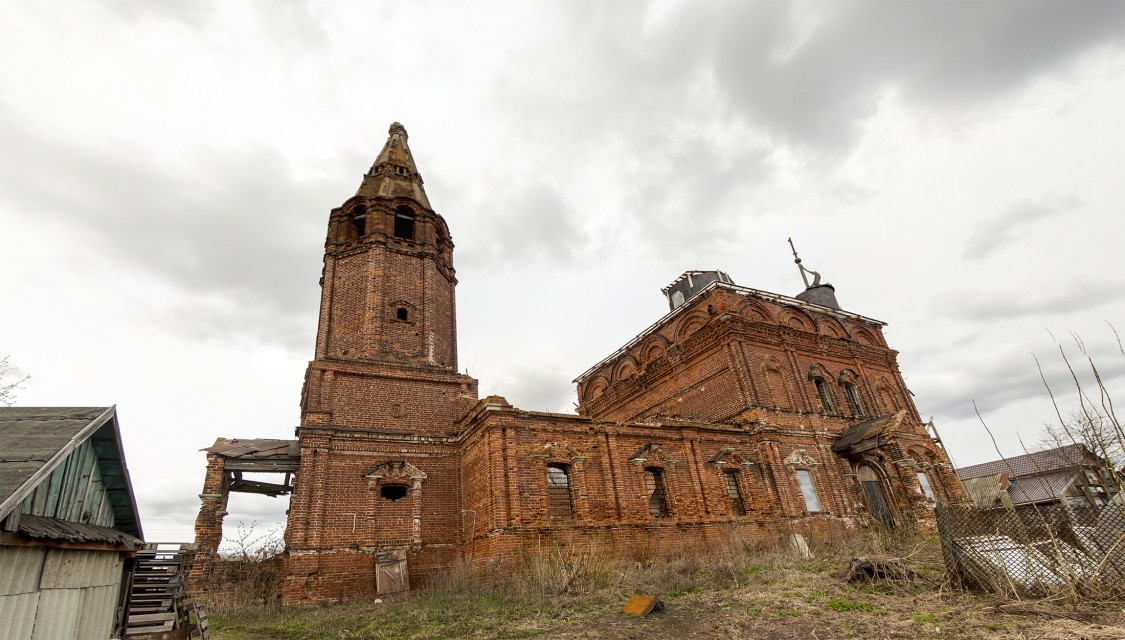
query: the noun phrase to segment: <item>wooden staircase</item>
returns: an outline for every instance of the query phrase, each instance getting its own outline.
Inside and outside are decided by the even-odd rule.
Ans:
[[[202,611],[190,600],[184,596],[184,589],[196,550],[195,545],[187,543],[147,543],[137,552],[129,595],[128,610],[125,633],[128,640],[140,640],[174,638],[208,638],[206,621]]]

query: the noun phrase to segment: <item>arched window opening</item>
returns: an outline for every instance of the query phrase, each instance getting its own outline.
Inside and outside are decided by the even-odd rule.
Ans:
[[[396,319],[400,321],[408,321],[409,315],[408,310],[404,307],[399,307],[396,312]]]
[[[816,513],[822,510],[821,504],[810,472],[802,469],[796,471],[796,475],[799,486],[806,508],[809,513]]]
[[[917,474],[920,492],[930,501],[935,501],[935,495],[932,486],[926,473],[919,471]]]
[[[415,218],[411,208],[403,206],[397,209],[395,214],[394,229],[394,236],[401,239],[413,240],[415,231]]]
[[[826,413],[834,413],[835,409],[828,386],[823,378],[818,376],[814,378],[814,383],[824,411]]]
[[[869,506],[872,515],[880,522],[888,528],[894,528],[894,521],[883,490],[883,486],[878,473],[871,466],[864,464],[857,469],[857,478],[860,482]]]
[[[849,380],[842,383],[849,408],[854,416],[861,416],[865,414],[864,406],[855,384]]]
[[[667,517],[671,514],[668,505],[663,473],[661,469],[653,467],[645,468],[645,477],[646,487],[649,497],[649,506],[650,514],[655,518],[662,518]]]
[[[383,498],[393,502],[403,499],[408,493],[408,487],[404,485],[394,484],[380,486],[380,496]]]
[[[726,469],[723,474],[726,485],[732,515],[739,516],[747,515],[745,506],[738,482],[739,476],[739,471],[735,469]]]
[[[568,465],[553,464],[548,466],[546,472],[547,476],[548,512],[552,518],[573,519],[573,504],[570,486],[570,475]]]

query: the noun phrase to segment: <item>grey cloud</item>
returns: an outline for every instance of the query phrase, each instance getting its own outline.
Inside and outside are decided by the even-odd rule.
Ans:
[[[625,3],[571,3],[550,18],[565,25],[566,38],[549,36],[514,53],[494,92],[497,108],[520,114],[521,136],[530,147],[550,146],[558,156],[578,161],[593,149],[620,148],[622,157],[642,159],[622,172],[638,193],[622,215],[657,253],[676,252],[689,240],[723,241],[724,223],[736,216],[753,214],[755,186],[770,183],[776,168],[769,162],[774,149],[787,148],[809,170],[829,171],[854,148],[864,122],[891,92],[916,114],[941,116],[937,121],[989,118],[989,108],[1045,75],[1063,75],[1086,53],[1121,47],[1125,39],[1125,2],[879,2],[815,3],[715,1],[678,4],[671,15],[646,27],[645,7]],[[694,184],[684,182],[680,169],[693,163],[694,174],[712,173]]]
[[[259,0],[253,4],[260,19],[265,23],[270,34],[280,46],[289,47],[295,42],[302,43],[311,49],[323,48],[330,44],[330,38],[321,25],[318,14],[309,7],[313,3],[293,1],[289,2],[276,2],[272,0]]]
[[[194,28],[203,28],[215,10],[215,0],[178,0],[174,2],[153,2],[146,0],[106,0],[105,6],[127,20],[136,21],[148,16],[182,22]]]
[[[319,48],[328,44],[330,39],[322,27],[317,13],[310,9],[310,3],[301,1],[285,2],[274,2],[270,0],[258,0],[250,4],[266,28],[267,33],[280,45],[290,47],[295,43],[301,43],[310,48]],[[137,22],[147,18],[153,18],[180,22],[198,30],[204,29],[216,14],[216,0],[177,0],[173,2],[154,2],[147,0],[106,0],[105,7],[126,21]]]
[[[575,149],[581,149],[592,138],[620,137],[640,149],[651,150],[643,129],[657,127],[666,135],[669,124],[679,122],[722,122],[734,116],[779,143],[834,157],[848,153],[864,119],[874,113],[879,101],[891,90],[915,110],[964,113],[1008,95],[1045,74],[1065,72],[1082,54],[1125,45],[1125,4],[1118,2],[1071,2],[1052,0],[1019,2],[861,1],[842,3],[749,2],[726,1],[681,3],[672,15],[646,31],[644,9],[631,4],[575,3],[563,15],[568,40],[541,42],[510,67],[496,98],[507,107],[518,104],[552,122],[553,131],[565,131]]]
[[[512,368],[507,376],[497,381],[495,393],[504,396],[513,406],[530,411],[572,411],[576,396],[574,385],[570,381],[570,376],[558,366],[545,364],[537,366],[520,366]]]
[[[986,257],[998,250],[1010,245],[1029,230],[1036,222],[1055,216],[1063,215],[1080,207],[1082,203],[1077,197],[1069,194],[1035,199],[1022,199],[1011,204],[1002,213],[982,222],[967,241],[964,255],[965,259],[978,259]]]
[[[15,213],[63,220],[71,231],[98,248],[97,259],[108,257],[175,287],[221,312],[209,319],[198,313],[190,322],[170,312],[170,327],[193,331],[225,333],[234,325],[251,334],[274,336],[274,325],[293,322],[306,327],[315,316],[318,264],[327,213],[347,187],[342,185],[305,184],[292,179],[284,159],[273,149],[253,148],[228,151],[201,151],[186,163],[190,172],[161,166],[130,154],[128,149],[81,146],[28,128],[0,105],[0,143],[7,151],[0,159],[0,207]]]
[[[586,235],[578,225],[578,217],[572,206],[555,187],[538,182],[491,194],[476,215],[477,225],[483,225],[485,232],[478,235],[478,243],[484,247],[472,253],[462,254],[466,266],[508,264],[524,259],[561,264],[572,264],[587,243]]]
[[[982,292],[962,292],[947,298],[939,306],[940,312],[947,316],[987,322],[1034,316],[1046,316],[1089,311],[1117,301],[1117,292],[1125,286],[1125,282],[1112,282],[1083,280],[1052,288],[1044,283],[1028,282],[1014,278],[994,290]]]
[[[640,212],[637,231],[648,240],[648,244],[655,252],[669,260],[682,259],[684,252],[735,240],[728,232],[738,227],[737,218],[759,214],[754,210],[752,195],[760,181],[770,170],[763,152],[750,149],[740,149],[725,154],[716,143],[702,136],[679,139],[662,147],[654,148],[647,161],[632,178],[634,210]]]
[[[886,90],[893,90],[914,108],[969,110],[1023,87],[1032,79],[1061,70],[1080,55],[1107,46],[1120,47],[1125,41],[1125,4],[1118,2],[854,2],[815,5],[815,11],[796,3],[737,3],[725,6],[715,64],[719,77],[718,87],[729,95],[733,107],[751,121],[765,127],[780,140],[831,152],[845,151],[854,139],[857,126],[872,113]],[[811,34],[794,48],[789,44],[807,29]]]
[[[957,367],[958,375],[953,381],[927,381],[911,387],[925,403],[920,408],[925,413],[955,419],[974,417],[973,400],[983,413],[998,411],[1006,406],[1033,398],[1048,398],[1033,355],[1027,354],[1020,357],[983,358],[975,362],[960,362]],[[1065,404],[1074,396],[1074,384],[1064,362],[1057,352],[1039,353],[1038,358],[1046,378],[1056,396]],[[1125,359],[1109,350],[1091,352],[1104,382],[1112,386],[1125,375]],[[1097,390],[1083,356],[1076,354],[1074,348],[1068,347],[1068,352],[1086,392],[1096,394]]]

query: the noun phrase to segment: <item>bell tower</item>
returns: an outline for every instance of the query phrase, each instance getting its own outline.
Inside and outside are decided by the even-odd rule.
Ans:
[[[320,424],[377,429],[364,421],[385,411],[389,418],[404,417],[407,406],[419,406],[418,389],[407,392],[404,386],[417,386],[423,380],[451,382],[470,386],[475,396],[475,380],[457,374],[455,294],[456,279],[452,261],[453,244],[445,220],[432,209],[411,152],[405,127],[396,122],[389,127],[388,139],[354,195],[331,212],[325,246],[321,304],[315,358],[308,368],[302,402],[302,424]],[[369,406],[376,398],[387,406]]]

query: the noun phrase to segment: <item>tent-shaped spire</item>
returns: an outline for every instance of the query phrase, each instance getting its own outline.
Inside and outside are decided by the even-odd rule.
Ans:
[[[408,135],[404,127],[396,121],[390,126],[387,141],[369,171],[364,177],[356,195],[370,197],[406,197],[414,199],[426,209],[431,209],[423,187],[423,180],[417,169],[407,142]]]

